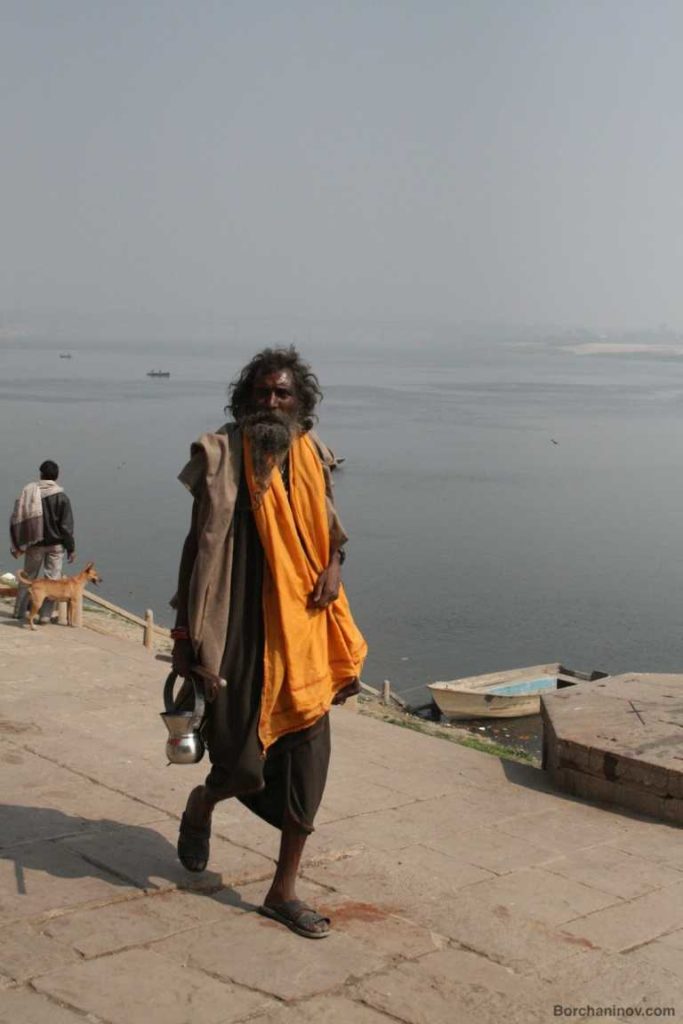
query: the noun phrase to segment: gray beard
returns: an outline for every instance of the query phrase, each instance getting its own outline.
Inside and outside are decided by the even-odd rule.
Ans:
[[[250,443],[254,475],[258,491],[262,496],[268,488],[273,469],[284,460],[298,431],[298,425],[295,419],[278,411],[269,412],[263,411],[245,416],[239,423]]]

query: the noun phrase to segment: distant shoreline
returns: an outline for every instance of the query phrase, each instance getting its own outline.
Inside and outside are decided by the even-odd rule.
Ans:
[[[675,345],[604,342],[588,342],[575,345],[567,346],[566,350],[578,355],[615,355],[642,354],[673,357],[683,357],[683,345]]]

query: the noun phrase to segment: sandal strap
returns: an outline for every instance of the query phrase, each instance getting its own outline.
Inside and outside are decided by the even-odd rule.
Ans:
[[[300,900],[294,899],[279,904],[274,908],[281,913],[283,912],[295,923],[302,926],[321,923],[331,924],[331,919],[323,915]]]

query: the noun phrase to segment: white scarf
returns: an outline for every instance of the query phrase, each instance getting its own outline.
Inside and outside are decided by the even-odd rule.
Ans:
[[[44,534],[42,503],[42,499],[63,491],[62,487],[52,480],[42,480],[25,485],[15,503],[10,521],[10,533],[13,546],[19,550],[42,542]]]

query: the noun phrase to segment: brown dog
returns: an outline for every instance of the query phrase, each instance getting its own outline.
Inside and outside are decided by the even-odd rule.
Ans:
[[[28,619],[30,629],[35,630],[34,620],[46,598],[60,602],[67,602],[67,619],[69,626],[73,625],[75,603],[81,600],[84,588],[88,582],[98,583],[102,580],[95,568],[94,563],[89,562],[83,571],[73,576],[56,579],[50,579],[46,577],[30,578],[22,571],[17,572],[17,576],[21,583],[30,589],[31,604]]]

